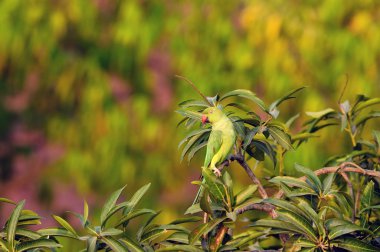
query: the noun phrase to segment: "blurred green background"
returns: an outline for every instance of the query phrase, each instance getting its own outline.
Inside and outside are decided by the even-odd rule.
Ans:
[[[177,74],[190,78],[208,97],[238,88],[250,89],[268,103],[294,88],[308,86],[297,99],[282,105],[280,118],[285,119],[301,112],[298,129],[306,117],[302,111],[317,111],[329,107],[335,108],[347,76],[349,82],[344,98],[353,100],[359,92],[371,97],[380,96],[380,2],[375,0],[349,1],[212,1],[160,1],[134,0],[120,1],[98,0],[42,0],[38,1],[2,0],[0,6],[0,195],[15,200],[27,199],[27,206],[44,216],[70,210],[81,212],[83,199],[87,199],[92,207],[100,206],[108,194],[126,184],[128,196],[144,184],[152,181],[152,188],[145,199],[145,206],[164,210],[163,219],[171,220],[182,213],[190,204],[197,188],[189,183],[198,178],[203,153],[190,163],[180,161],[177,146],[187,130],[177,125],[181,118],[175,111],[179,102],[198,96],[187,83],[173,76]],[[350,139],[336,136],[339,128],[323,132],[322,136],[287,154],[286,163],[290,168],[295,161],[313,168],[321,166],[326,157],[342,153]],[[249,183],[242,171],[234,168],[232,174],[243,183]]]

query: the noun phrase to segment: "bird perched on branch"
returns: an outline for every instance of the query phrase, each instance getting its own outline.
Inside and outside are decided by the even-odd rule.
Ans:
[[[208,140],[206,154],[204,162],[204,168],[210,168],[216,175],[220,176],[221,174],[217,167],[218,165],[227,159],[232,150],[236,140],[236,135],[234,129],[233,123],[224,113],[221,109],[215,106],[216,107],[210,107],[204,110],[202,114],[202,124],[210,123],[212,127],[210,135]],[[203,192],[203,188],[201,187],[194,202],[194,203],[198,203],[199,199]]]

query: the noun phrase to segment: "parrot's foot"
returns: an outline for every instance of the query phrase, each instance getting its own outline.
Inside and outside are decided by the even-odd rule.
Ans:
[[[221,172],[218,168],[214,167],[213,166],[212,170],[217,177],[220,177],[221,176]]]

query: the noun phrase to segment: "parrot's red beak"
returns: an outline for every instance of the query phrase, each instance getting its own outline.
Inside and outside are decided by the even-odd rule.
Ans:
[[[201,122],[202,120],[202,125],[203,125],[208,122],[209,122],[208,117],[206,115],[202,115]]]

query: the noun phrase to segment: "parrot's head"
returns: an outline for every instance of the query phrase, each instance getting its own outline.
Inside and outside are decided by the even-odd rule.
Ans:
[[[202,124],[204,124],[208,122],[212,124],[215,122],[219,121],[224,115],[224,114],[220,108],[216,107],[210,107],[206,109],[205,109],[202,114]]]

